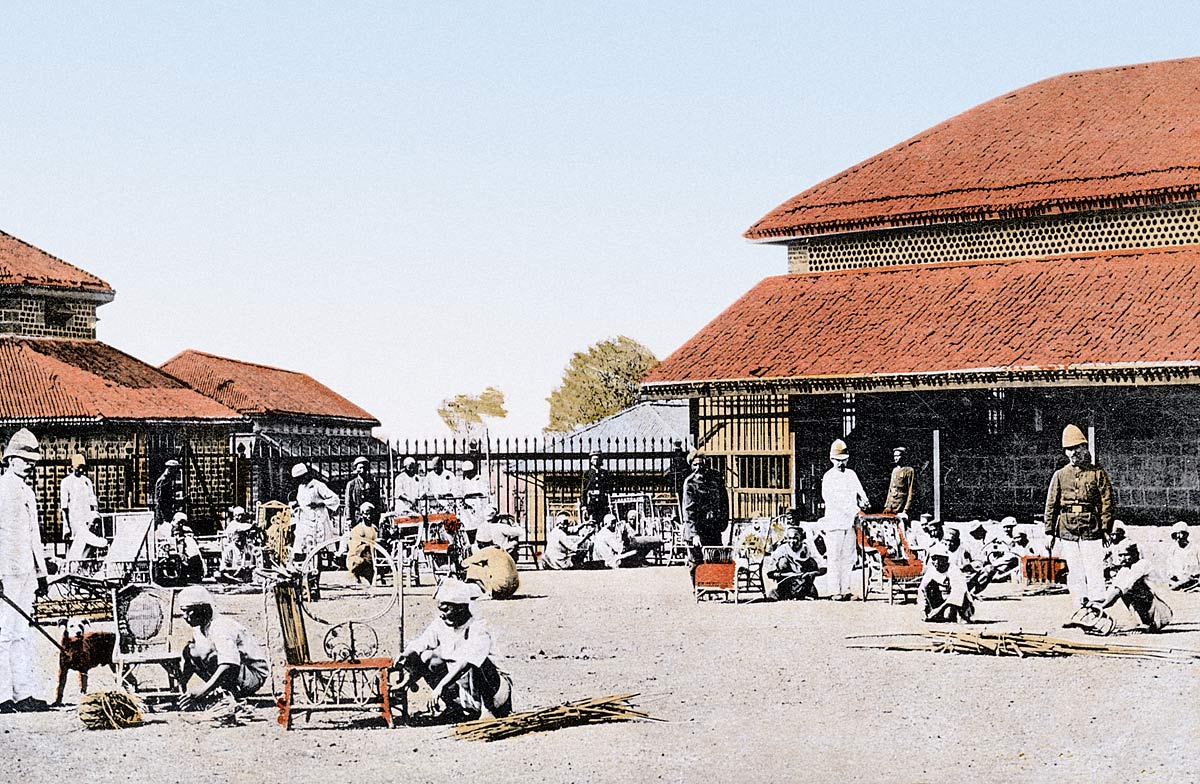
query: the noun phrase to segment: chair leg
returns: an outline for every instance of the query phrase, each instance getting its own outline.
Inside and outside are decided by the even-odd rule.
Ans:
[[[378,676],[381,699],[381,708],[383,717],[387,727],[392,729],[393,723],[388,685],[388,670],[381,668],[378,672]]]
[[[291,712],[293,692],[293,680],[294,676],[292,670],[285,670],[284,683],[284,693],[278,707],[279,712],[278,717],[278,723],[288,730],[292,729],[292,719]]]

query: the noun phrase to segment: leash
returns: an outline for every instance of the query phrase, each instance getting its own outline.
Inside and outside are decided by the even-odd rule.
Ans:
[[[32,617],[20,607],[0,589],[0,599],[6,603],[48,640],[61,652],[65,655],[68,653],[63,647],[58,640],[56,640]]]

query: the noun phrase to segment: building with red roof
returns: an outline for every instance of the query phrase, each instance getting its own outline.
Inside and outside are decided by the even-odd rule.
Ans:
[[[856,469],[878,507],[887,485],[893,446],[906,446],[923,490],[919,507],[949,519],[1039,514],[1050,475],[1062,459],[1058,436],[1068,422],[1086,429],[1098,461],[1112,474],[1123,519],[1152,522],[1195,517],[1200,505],[1199,451],[1200,285],[1200,57],[1067,74],[1038,82],[970,109],[795,196],[767,213],[745,233],[749,240],[787,248],[788,273],[761,281],[648,374],[642,386],[645,397],[691,399],[693,438],[726,467],[735,514],[777,513],[787,503],[817,517],[829,443],[840,436],[849,441]],[[788,481],[780,488],[749,487],[739,482],[765,460]]]
[[[245,418],[239,412],[197,392],[178,379],[96,339],[96,308],[113,300],[115,291],[104,281],[21,240],[0,231],[0,438],[6,440],[16,428],[27,427],[39,438],[44,458],[37,466],[35,482],[44,537],[57,542],[62,533],[59,504],[59,484],[70,468],[71,455],[80,453],[86,459],[102,513],[147,508],[153,485],[168,458],[182,462],[180,490],[188,510],[202,530],[212,525],[239,495],[229,449],[231,432],[241,427]]]
[[[181,380],[200,393],[244,416],[246,424],[237,440],[243,455],[253,461],[250,483],[254,498],[286,498],[291,490],[290,468],[297,462],[305,462],[337,485],[350,476],[350,461],[360,455],[372,460],[372,469],[382,481],[387,479],[387,444],[370,434],[381,423],[371,414],[307,374],[188,349],[163,363],[159,369]]]

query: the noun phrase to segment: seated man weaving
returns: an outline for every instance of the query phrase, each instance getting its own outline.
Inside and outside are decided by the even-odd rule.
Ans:
[[[819,566],[806,545],[804,530],[797,527],[788,527],[785,538],[770,555],[765,576],[776,582],[776,586],[768,592],[768,598],[775,600],[816,599],[815,578],[827,572],[826,568]]]
[[[1148,564],[1142,560],[1136,543],[1126,540],[1117,551],[1117,570],[1113,577],[1103,600],[1085,602],[1084,608],[1102,612],[1121,600],[1152,633],[1160,631],[1171,622],[1173,615],[1172,610],[1156,593],[1148,581],[1149,571]],[[1069,625],[1080,625],[1072,621]]]
[[[193,639],[182,651],[182,685],[188,690],[180,697],[179,707],[184,710],[202,709],[223,698],[230,699],[235,705],[261,687],[269,674],[269,663],[263,648],[240,623],[215,611],[212,598],[207,590],[199,586],[189,586],[180,591],[178,601],[183,618],[193,629]],[[186,688],[193,674],[203,679],[195,688]],[[236,711],[230,715],[236,721]]]
[[[446,717],[452,720],[474,720],[485,714],[492,717],[503,717],[511,713],[511,681],[508,675],[499,670],[494,661],[493,640],[484,622],[472,616],[471,603],[480,594],[475,587],[448,577],[435,593],[439,616],[416,638],[410,642],[395,664],[405,671],[405,684],[414,691],[419,681],[424,680],[432,689],[432,702],[446,705]]]
[[[960,569],[951,564],[951,553],[944,544],[935,545],[928,553],[928,562],[918,591],[923,600],[925,620],[933,622],[969,622],[974,615],[974,602],[966,578]]]

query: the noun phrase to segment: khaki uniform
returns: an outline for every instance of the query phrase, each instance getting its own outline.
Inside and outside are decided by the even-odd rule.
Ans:
[[[915,468],[908,466],[895,466],[892,472],[884,506],[884,510],[888,512],[908,514],[912,505],[914,493],[915,479]]]
[[[1049,487],[1045,509],[1045,523],[1047,535],[1068,541],[1086,541],[1097,540],[1111,533],[1114,519],[1113,493],[1110,478],[1104,470],[1092,464],[1077,467],[1069,464],[1054,473]]]

